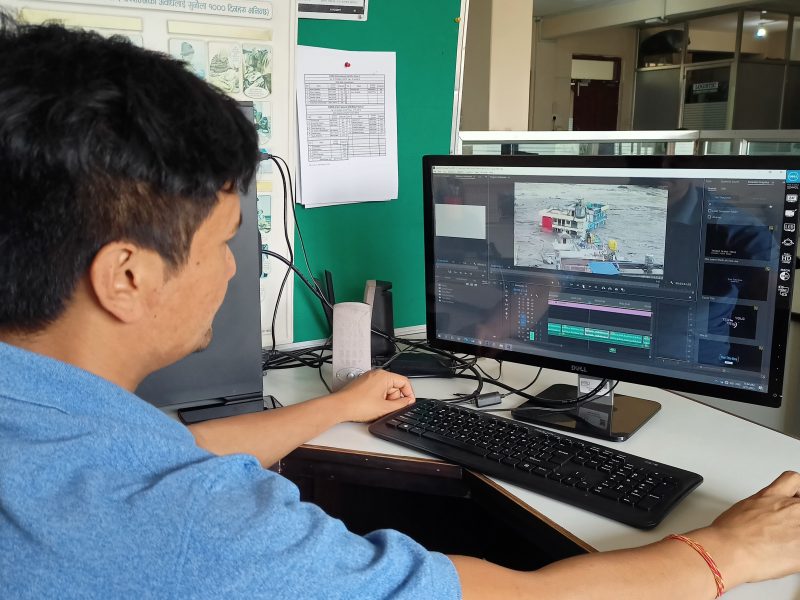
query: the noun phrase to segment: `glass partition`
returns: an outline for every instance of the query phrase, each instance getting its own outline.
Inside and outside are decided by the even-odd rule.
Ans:
[[[681,65],[682,55],[685,38],[685,24],[668,25],[641,29],[639,35],[639,67],[644,68],[674,65]]]
[[[790,56],[790,60],[795,61],[800,61],[800,16],[794,16],[793,20],[791,49]]]
[[[522,131],[518,132],[460,132],[456,154],[497,155],[529,154],[590,156],[596,155],[800,155],[800,130],[674,130],[676,131],[552,132]]]
[[[784,60],[786,56],[786,45],[789,17],[785,14],[775,13],[764,10],[762,11],[744,11],[741,50],[741,59],[746,60]]]
[[[687,63],[696,63],[732,59],[735,55],[737,34],[738,18],[737,12],[694,19],[688,21],[688,33],[689,43],[687,49]]]
[[[571,155],[578,156],[599,155],[656,155],[693,154],[697,132],[685,131],[647,132],[633,131],[574,132],[570,131],[552,132],[525,131],[521,132],[464,132],[460,133],[458,154],[505,155],[533,154],[538,155]]]

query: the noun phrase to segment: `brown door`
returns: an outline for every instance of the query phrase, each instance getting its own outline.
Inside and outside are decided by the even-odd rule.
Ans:
[[[613,80],[581,79],[573,79],[571,84],[573,100],[572,119],[572,129],[578,131],[598,131],[617,130],[617,125],[619,98],[620,59],[616,58],[585,56],[575,56],[576,59],[590,60],[609,61],[614,63]]]

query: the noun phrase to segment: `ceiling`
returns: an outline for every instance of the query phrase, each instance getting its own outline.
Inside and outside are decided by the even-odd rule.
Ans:
[[[631,0],[533,0],[534,17],[542,17],[574,12],[591,7],[605,6],[628,2]]]
[[[603,8],[617,4],[631,3],[631,0],[533,0],[534,17],[550,17],[563,14],[574,13],[591,8]],[[746,8],[774,10],[779,11],[800,12],[800,2],[796,0],[757,0],[749,4]],[[739,10],[741,6],[737,5],[733,10]]]
[[[787,16],[773,11],[752,11],[746,10],[743,23],[744,29],[747,31],[762,26],[769,30],[786,30],[787,24]],[[713,31],[722,31],[731,33],[735,33],[737,29],[738,16],[737,13],[727,13],[725,14],[693,20],[698,29]]]

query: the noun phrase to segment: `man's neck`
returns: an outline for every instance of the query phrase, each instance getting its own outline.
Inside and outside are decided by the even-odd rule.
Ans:
[[[0,340],[11,345],[73,365],[112,382],[130,391],[134,391],[148,373],[137,364],[135,353],[125,346],[124,337],[104,335],[97,331],[98,327],[87,326],[85,320],[80,327],[75,326],[73,318],[63,317],[39,331],[31,332],[0,332]]]

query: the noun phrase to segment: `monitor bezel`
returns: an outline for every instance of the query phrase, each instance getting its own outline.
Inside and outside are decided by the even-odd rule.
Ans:
[[[800,157],[782,156],[559,156],[524,155],[425,155],[423,159],[423,185],[426,307],[426,327],[428,342],[433,348],[574,373],[578,375],[606,378],[694,394],[720,398],[767,407],[780,407],[782,402],[786,355],[793,289],[794,269],[790,281],[791,291],[788,298],[776,297],[768,390],[760,392],[660,375],[653,375],[627,369],[598,366],[583,362],[500,349],[450,340],[437,339],[436,335],[434,238],[434,203],[432,185],[432,171],[435,166],[542,167],[640,169],[772,169],[791,170],[800,167]]]

